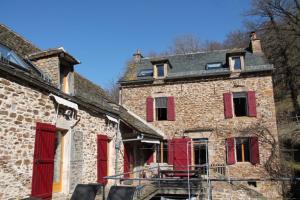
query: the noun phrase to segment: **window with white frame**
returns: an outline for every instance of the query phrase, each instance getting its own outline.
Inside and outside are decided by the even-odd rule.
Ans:
[[[166,71],[166,66],[163,62],[162,64],[158,64],[154,65],[154,78],[159,78],[157,79],[162,78],[163,78],[165,77],[167,72]]]
[[[232,66],[234,70],[241,70],[242,68],[242,64],[241,57],[239,56],[235,56],[231,58],[232,60]]]

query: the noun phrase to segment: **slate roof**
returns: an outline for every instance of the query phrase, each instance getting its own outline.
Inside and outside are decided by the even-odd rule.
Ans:
[[[256,53],[254,54],[246,50],[242,49],[233,49],[229,50],[221,50],[206,52],[201,52],[186,54],[182,54],[166,56],[158,57],[150,57],[142,58],[140,62],[132,64],[128,67],[126,72],[120,82],[133,82],[146,81],[146,80],[150,81],[154,79],[151,77],[138,77],[137,74],[142,70],[149,69],[153,69],[153,62],[156,62],[160,60],[168,60],[171,66],[171,68],[167,75],[166,80],[174,79],[179,78],[200,77],[205,76],[226,75],[230,74],[230,72],[227,63],[227,54],[239,52],[245,54],[245,68],[244,72],[268,71],[273,69],[273,66],[268,63],[263,53]],[[211,63],[216,63],[219,62],[223,63],[223,68],[206,70],[206,64]]]
[[[157,130],[155,130],[148,125],[147,124],[147,123],[135,116],[125,108],[121,106],[120,107],[119,112],[120,118],[126,122],[126,124],[132,127],[137,130],[141,133],[143,133],[147,136],[153,137],[153,136],[157,138],[162,138],[162,135],[157,132]]]
[[[96,102],[103,101],[104,99],[109,102],[117,103],[99,86],[95,84],[89,80],[85,78],[79,74],[75,72],[74,75],[74,84],[75,96],[80,96],[85,98],[92,102]]]

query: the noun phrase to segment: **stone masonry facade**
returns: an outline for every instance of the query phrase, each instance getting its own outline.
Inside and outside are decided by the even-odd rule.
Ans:
[[[225,139],[231,137],[246,137],[253,136],[256,129],[266,128],[271,133],[265,137],[270,138],[277,140],[277,134],[275,108],[271,75],[260,74],[255,76],[243,77],[236,76],[231,78],[207,79],[192,81],[163,83],[159,82],[151,84],[133,84],[121,86],[121,101],[123,105],[138,115],[146,119],[146,97],[174,96],[175,104],[176,121],[157,121],[151,122],[153,125],[163,131],[169,138],[185,136],[200,138],[208,138],[208,144],[209,164],[226,164],[226,152]],[[224,110],[223,93],[230,92],[241,92],[244,91],[256,91],[257,117],[235,117],[228,119],[224,119]],[[269,161],[272,149],[272,145],[264,140],[259,139],[260,164],[254,166],[248,162],[240,162],[228,166],[231,178],[264,178],[271,176],[265,168],[265,164]],[[280,198],[280,184],[272,182],[257,182],[257,187],[252,188],[267,197],[271,199]],[[216,189],[213,194],[217,197],[218,191],[223,191]],[[189,130],[200,130],[195,132],[189,133]],[[271,163],[275,164],[278,162],[274,159]]]
[[[44,72],[49,76],[50,76],[52,83],[54,86],[58,87],[60,86],[59,79],[60,81],[60,76],[59,74],[60,70],[59,68],[60,64],[59,57],[57,56],[51,56],[53,57],[49,57],[33,61],[31,62],[37,66]]]
[[[0,199],[20,199],[30,195],[31,191],[32,169],[35,138],[35,130],[36,122],[53,123],[56,117],[55,106],[54,102],[49,98],[49,94],[0,77],[0,121],[1,125],[0,130],[0,173],[1,177],[0,184]],[[73,130],[73,137],[72,150],[77,149],[72,152],[70,163],[70,172],[68,179],[69,185],[62,189],[68,194],[73,191],[74,187],[77,183],[87,183],[96,182],[97,174],[96,156],[97,150],[96,140],[97,134],[106,134],[112,139],[117,129],[113,126],[106,123],[104,116],[96,116],[85,110],[79,110],[78,115],[80,120]],[[109,173],[114,175],[114,149],[110,148],[111,156],[109,162],[110,169]],[[112,140],[110,147],[113,147],[114,140]],[[66,169],[66,174],[69,173]]]

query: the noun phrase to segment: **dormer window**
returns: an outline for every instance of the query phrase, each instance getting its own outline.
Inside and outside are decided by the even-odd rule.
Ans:
[[[234,70],[241,70],[241,66],[242,68],[241,63],[241,57],[239,56],[234,56],[236,57],[232,57],[232,65]]]
[[[151,62],[153,66],[153,78],[156,79],[162,79],[166,77],[168,73],[169,69],[170,71],[171,66],[168,60],[169,59],[154,59],[156,60],[152,60]]]
[[[60,68],[60,88],[63,92],[68,94],[72,94],[73,88],[73,67],[69,65],[61,65]]]
[[[165,63],[161,63],[163,64],[155,64],[154,67],[154,72],[153,77],[159,79],[166,77],[167,71],[167,64]]]
[[[226,58],[227,56],[227,67],[228,65],[231,71],[236,71],[238,72],[243,70],[244,68],[245,52],[230,52],[232,53],[227,53]]]
[[[156,64],[157,77],[159,77],[160,78],[165,76],[165,73],[164,64],[158,64],[157,66]]]

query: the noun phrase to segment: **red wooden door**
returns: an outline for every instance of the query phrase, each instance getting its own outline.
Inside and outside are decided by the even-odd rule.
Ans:
[[[188,170],[188,164],[191,165],[191,138],[174,138],[172,139],[173,147],[173,164],[174,170]],[[174,175],[179,176],[185,176],[188,174],[184,173],[177,173]]]
[[[106,184],[108,180],[103,177],[107,176],[107,168],[108,162],[107,164],[108,158],[108,154],[107,150],[108,138],[106,135],[97,135],[97,182],[102,184]]]
[[[46,199],[51,199],[52,195],[53,178],[54,162],[55,137],[56,128],[54,125],[42,123],[37,123],[36,126],[35,144],[33,164],[32,188],[31,196]]]

